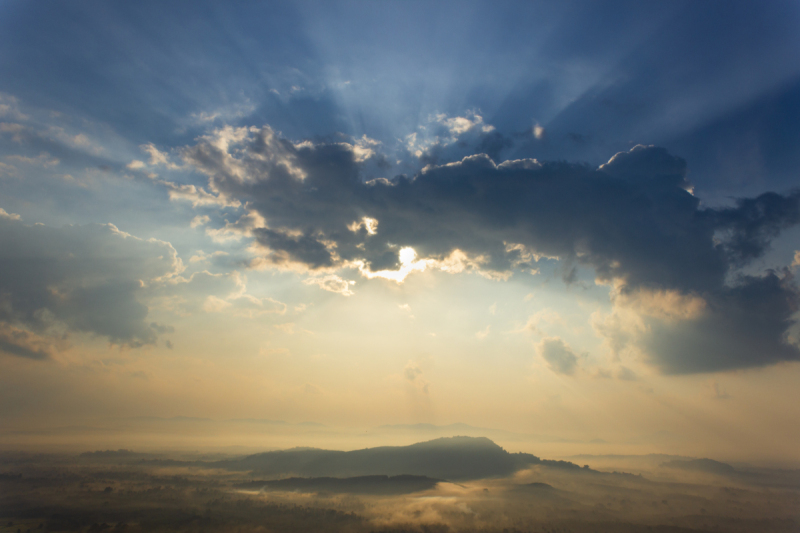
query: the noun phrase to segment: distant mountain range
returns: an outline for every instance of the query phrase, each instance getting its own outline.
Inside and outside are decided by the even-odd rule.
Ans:
[[[437,479],[454,480],[464,480],[506,476],[529,466],[538,464],[562,468],[579,469],[578,465],[562,461],[547,461],[526,453],[509,453],[486,437],[464,437],[460,436],[436,439],[407,446],[388,446],[344,452],[309,448],[300,448],[255,454],[238,459],[208,463],[213,467],[239,471],[249,471],[256,475],[275,477],[286,476],[321,477],[349,477],[379,475],[394,476],[401,475],[424,476]]]
[[[374,479],[370,482],[391,484],[411,483],[410,479],[414,477],[436,480],[458,481],[508,476],[532,465],[599,474],[592,470],[567,461],[544,460],[529,453],[510,453],[486,437],[455,436],[439,438],[406,446],[387,446],[348,451],[340,451],[311,448],[294,448],[285,450],[264,452],[231,459],[215,460],[204,458],[181,460],[123,450],[86,452],[78,456],[81,461],[109,463],[144,464],[166,466],[192,466],[222,469],[246,473],[248,477],[261,477],[281,481],[285,478],[360,478],[372,476],[390,477],[390,481]],[[263,481],[261,486],[266,486],[272,481]],[[355,483],[365,483],[369,481],[363,479]],[[333,483],[319,480],[314,483]]]
[[[710,473],[720,475],[732,475],[737,474],[737,470],[732,465],[705,458],[699,459],[677,460],[668,461],[661,464],[661,467],[674,468],[699,472]]]

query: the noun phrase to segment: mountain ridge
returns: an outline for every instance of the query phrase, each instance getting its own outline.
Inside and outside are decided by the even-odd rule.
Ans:
[[[254,454],[236,460],[218,461],[213,466],[230,470],[249,471],[256,475],[314,477],[351,477],[375,475],[409,475],[424,476],[437,479],[462,480],[505,476],[531,465],[544,463],[541,459],[531,454],[521,453],[511,454],[486,437],[474,437],[456,436],[425,441],[406,446],[385,446],[348,451],[339,451],[315,449],[295,449]]]

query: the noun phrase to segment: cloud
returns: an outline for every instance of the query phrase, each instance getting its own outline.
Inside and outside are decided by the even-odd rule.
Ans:
[[[475,128],[484,133],[488,133],[496,129],[492,126],[484,123],[482,116],[473,111],[468,113],[463,117],[459,116],[449,117],[445,114],[439,114],[435,116],[435,121],[446,128],[454,140],[463,134]]]
[[[209,254],[201,250],[199,250],[196,254],[190,257],[189,262],[192,263],[203,263],[211,261],[219,258],[224,257],[230,255],[226,252],[222,251],[216,251]]]
[[[4,322],[0,322],[0,353],[36,360],[41,360],[51,358],[54,343],[64,345],[63,338],[60,343],[58,339],[48,339],[35,334],[35,333],[19,328]]]
[[[612,313],[595,313],[592,318],[593,327],[611,353],[617,358],[624,354],[641,356],[667,374],[702,373],[765,366],[779,362],[800,360],[800,351],[788,333],[794,325],[800,294],[788,269],[780,272],[771,271],[759,276],[740,275],[730,284],[704,294],[702,298],[696,295],[680,296],[664,292],[640,290],[630,294],[614,297]]]
[[[240,203],[235,200],[228,200],[224,197],[216,196],[206,191],[201,187],[197,187],[191,184],[179,184],[164,180],[157,180],[157,182],[167,188],[169,198],[174,201],[181,200],[191,202],[193,207],[204,206],[233,207],[239,207]]]
[[[203,306],[203,310],[209,313],[216,313],[221,312],[233,305],[229,302],[213,295],[209,295],[206,300]]]
[[[169,169],[174,170],[179,169],[180,166],[171,161],[168,154],[159,150],[153,143],[148,143],[140,146],[140,148],[149,155],[149,164],[154,166],[159,165],[164,166]],[[144,165],[138,165],[134,168],[140,168]]]
[[[303,281],[308,285],[315,285],[324,290],[340,294],[344,296],[350,296],[355,293],[350,289],[356,282],[351,280],[346,280],[334,274],[308,278]]]
[[[351,145],[356,162],[362,163],[376,154],[375,149],[381,144],[380,141],[375,140],[364,135],[360,138],[355,140],[355,142]]]
[[[20,215],[6,212],[3,208],[0,208],[0,219],[13,220],[19,220],[21,219]]]
[[[414,319],[416,318],[412,310],[410,305],[406,303],[407,304],[400,304],[399,303],[398,308],[405,312],[410,319]]]
[[[13,120],[18,120],[23,121],[29,118],[19,110],[19,100],[12,95],[4,93],[0,93],[0,118],[9,118]]]
[[[369,235],[375,235],[377,232],[379,222],[375,219],[368,217],[362,217],[362,220],[354,221],[346,227],[352,232],[356,233],[363,229]]]
[[[496,131],[494,126],[485,123],[482,116],[475,111],[470,111],[461,116],[450,116],[441,113],[429,116],[427,125],[420,125],[418,131],[405,136],[404,147],[408,154],[414,157],[423,165],[436,165],[442,162],[455,161],[476,153],[484,153],[496,160],[504,150],[514,146],[513,140]]]
[[[536,348],[539,355],[553,372],[564,375],[574,375],[577,368],[578,358],[563,340],[557,337],[548,337],[539,342]]]
[[[191,228],[196,228],[204,225],[211,221],[209,215],[197,215],[191,220],[190,225]]]
[[[761,276],[740,276],[735,285],[721,289],[708,297],[708,310],[694,319],[679,321],[649,321],[649,327],[639,340],[640,345],[650,354],[651,361],[665,372],[676,374],[717,371],[768,365],[783,361],[800,361],[800,351],[797,345],[789,342],[788,331],[795,323],[794,315],[800,303],[800,295],[790,275],[771,272]]]
[[[722,400],[731,398],[731,397],[724,388],[718,381],[713,381],[709,383],[709,387],[713,398]]]
[[[625,381],[638,381],[638,375],[633,371],[625,366],[621,366],[616,374],[617,379]]]
[[[412,384],[421,392],[426,395],[429,394],[430,388],[430,384],[422,377],[423,373],[418,363],[412,360],[409,360],[403,371],[403,375],[406,380]]]
[[[256,228],[251,230],[256,242],[268,251],[270,262],[276,265],[286,265],[297,264],[304,265],[312,270],[334,266],[336,262],[336,251],[326,243],[324,235],[282,230],[273,230],[266,228]]]
[[[154,239],[143,240],[122,232],[112,225],[67,226],[58,228],[41,225],[29,226],[12,217],[0,216],[0,327],[3,331],[4,351],[27,357],[48,352],[43,343],[45,338],[57,339],[70,332],[83,332],[107,338],[111,343],[138,346],[153,343],[166,327],[147,321],[148,307],[144,302],[149,286],[180,273],[182,265],[173,247],[168,243]]]
[[[252,237],[254,228],[264,227],[266,223],[263,218],[256,211],[248,211],[235,222],[226,222],[224,226],[220,228],[216,228],[206,227],[206,234],[212,238],[215,242],[223,242],[233,240],[239,240],[245,237]],[[205,223],[210,221],[203,218],[195,217],[192,222]]]
[[[47,167],[52,167],[58,165],[60,161],[56,158],[51,157],[47,152],[43,152],[34,158],[18,155],[14,155],[6,156],[6,159],[18,163]]]
[[[7,176],[11,177],[17,175],[17,168],[12,165],[6,163],[0,162],[0,176]]]
[[[485,154],[473,154],[451,164],[429,165],[413,176],[366,181],[350,145],[307,141],[293,144],[268,128],[219,128],[181,151],[186,163],[208,176],[208,188],[226,202],[240,202],[260,217],[260,224],[247,227],[261,257],[253,265],[328,273],[355,267],[362,276],[403,282],[407,276],[433,268],[454,272],[475,271],[495,279],[508,279],[515,270],[530,269],[542,257],[561,260],[563,272],[576,272],[576,265],[594,269],[597,282],[611,285],[621,307],[628,295],[649,292],[652,302],[637,299],[638,311],[655,325],[651,341],[642,343],[653,363],[668,372],[689,372],[757,366],[798,358],[798,349],[786,341],[792,307],[799,303],[791,281],[769,282],[770,277],[740,277],[740,269],[765,253],[774,237],[800,220],[800,191],[783,195],[767,193],[726,208],[703,208],[686,179],[686,163],[662,148],[642,146],[617,154],[597,169],[578,164],[515,160],[497,164]],[[736,329],[747,348],[707,357],[700,322],[718,334]],[[772,300],[786,303],[761,318],[743,306],[739,318],[724,307],[745,297],[754,309]],[[685,362],[668,345],[666,332],[682,333]],[[444,118],[440,122],[458,132],[465,123]],[[664,303],[673,317],[651,312]],[[366,219],[381,221],[367,231]],[[470,131],[479,123],[473,116]]]
[[[255,318],[267,315],[284,315],[287,309],[287,305],[270,297],[258,297],[247,292],[247,277],[236,271],[215,274],[207,271],[198,271],[187,277],[182,275],[174,276],[147,289],[146,294],[150,307],[169,311],[179,316],[187,316],[197,312],[214,313],[221,313],[240,318]],[[197,264],[206,260],[226,256],[225,252],[216,252],[212,254],[204,254],[202,258],[194,260],[200,256],[193,256],[189,263]]]
[[[535,333],[543,333],[541,329],[542,325],[546,324],[550,325],[557,324],[565,325],[565,322],[559,313],[554,310],[549,308],[545,308],[538,311],[529,317],[526,323],[521,330],[517,332],[528,331]]]
[[[417,364],[412,361],[409,361],[404,370],[404,375],[407,380],[412,382],[416,380],[418,376],[422,375],[422,371]]]

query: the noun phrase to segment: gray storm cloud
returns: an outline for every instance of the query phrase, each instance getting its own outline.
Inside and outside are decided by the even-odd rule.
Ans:
[[[154,240],[142,240],[124,233],[112,225],[97,225],[53,227],[26,224],[13,218],[0,216],[0,351],[17,356],[39,359],[46,358],[54,346],[70,332],[82,332],[104,337],[113,343],[137,346],[153,343],[168,327],[147,321],[148,307],[140,300],[150,282],[176,273],[181,265],[170,243]]]
[[[544,360],[552,371],[559,374],[570,375],[574,374],[578,365],[578,358],[570,348],[559,338],[546,338],[541,341],[537,347],[539,354]]]
[[[703,208],[686,179],[686,163],[662,148],[639,146],[618,155],[597,169],[578,164],[516,160],[497,164],[485,154],[475,154],[453,163],[425,167],[416,175],[364,181],[354,145],[346,143],[292,143],[268,128],[225,128],[217,131],[182,151],[185,161],[208,176],[210,189],[223,197],[241,202],[265,219],[267,226],[253,229],[251,234],[273,265],[295,264],[311,270],[335,269],[358,261],[372,271],[401,268],[398,247],[412,246],[420,258],[444,259],[456,250],[481,259],[481,269],[498,273],[529,266],[531,253],[560,258],[566,265],[582,265],[594,268],[598,281],[616,284],[621,294],[662,290],[695,296],[707,303],[702,314],[656,328],[640,342],[648,347],[653,363],[667,373],[687,373],[757,366],[800,358],[798,348],[786,340],[800,298],[788,272],[743,276],[739,269],[762,256],[779,232],[800,222],[800,192],[785,194],[767,193],[726,208]],[[373,231],[361,220],[376,220]]]

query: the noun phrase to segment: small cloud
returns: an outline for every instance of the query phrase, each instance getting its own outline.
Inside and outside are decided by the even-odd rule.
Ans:
[[[544,138],[546,133],[545,128],[537,123],[533,128],[532,132],[534,136],[537,140],[540,140]]]
[[[489,325],[483,330],[478,332],[477,331],[475,335],[477,339],[482,340],[486,338],[489,334],[490,333],[491,325]]]
[[[421,377],[423,373],[419,366],[415,361],[409,360],[404,370],[403,374],[405,379],[416,386],[417,389],[426,395],[429,393],[429,383]]]
[[[727,399],[732,398],[718,381],[713,381],[709,383],[710,390],[711,388],[712,397],[716,399]]]
[[[214,195],[208,192],[204,189],[191,184],[180,184],[164,180],[156,181],[167,189],[170,200],[175,201],[181,200],[191,202],[193,207],[204,206],[233,207],[238,207],[242,204],[237,200],[228,198],[223,195]]]
[[[594,376],[595,378],[606,379],[610,379],[612,378],[612,374],[610,370],[601,368],[599,368],[595,371]]]
[[[3,218],[11,220],[20,220],[21,216],[17,214],[11,213],[6,212],[3,208],[0,208],[0,218]]]
[[[29,331],[7,324],[0,322],[0,354],[5,354],[29,359],[40,360],[45,360],[50,358],[53,349],[56,343],[46,338]]]
[[[434,117],[435,122],[441,124],[447,128],[454,140],[463,134],[475,128],[484,133],[488,133],[496,129],[492,126],[484,123],[482,116],[470,110],[464,117],[457,116],[448,118],[446,114],[439,114]]]
[[[34,158],[17,155],[6,156],[6,159],[17,163],[47,167],[57,166],[60,163],[59,159],[50,156],[48,152],[43,152]]]
[[[379,223],[377,219],[372,218],[364,216],[361,220],[354,221],[346,227],[351,231],[356,233],[363,227],[368,235],[373,235],[377,234],[378,223]]]
[[[528,320],[521,330],[517,330],[517,332],[527,331],[535,333],[542,333],[541,327],[545,324],[550,325],[558,324],[565,325],[565,322],[559,313],[549,308],[547,308],[539,311],[529,317]]]
[[[194,228],[205,225],[210,221],[210,217],[207,215],[196,215],[192,220],[189,227]]]
[[[228,222],[222,227],[217,229],[206,227],[205,233],[216,242],[222,242],[234,240],[239,240],[243,238],[252,236],[255,229],[266,227],[266,220],[255,211],[248,211],[234,222]]]
[[[324,290],[340,294],[344,296],[350,296],[354,294],[350,287],[355,284],[356,281],[346,280],[334,274],[324,276],[309,278],[302,282],[308,285],[316,285]]]
[[[8,117],[15,120],[28,120],[29,117],[21,112],[19,108],[19,102],[17,98],[11,95],[3,93],[0,93],[0,117]]]
[[[189,117],[193,122],[200,124],[214,122],[218,120],[223,121],[230,121],[234,119],[241,118],[255,110],[255,106],[248,100],[247,101],[223,107],[210,112],[206,111],[191,113]]]
[[[414,319],[415,317],[412,312],[411,308],[409,304],[401,304],[397,306],[399,307],[399,308],[407,313],[408,313],[409,318]]]
[[[363,135],[361,139],[356,139],[354,144],[352,145],[352,149],[356,162],[363,162],[376,154],[374,148],[381,144],[380,141],[375,140]]]
[[[203,310],[210,313],[215,312],[220,312],[231,306],[232,304],[222,299],[212,295],[207,297],[207,298],[203,306]]]
[[[208,254],[201,250],[199,250],[196,255],[193,255],[189,260],[190,263],[204,262],[221,257],[229,255],[227,252],[221,251],[216,251],[212,253]]]
[[[404,376],[407,380],[412,382],[416,380],[416,378],[422,374],[422,372],[418,365],[414,361],[409,361],[404,370]]]
[[[180,166],[170,161],[169,156],[166,152],[162,152],[152,143],[148,143],[140,146],[140,148],[150,156],[149,161],[149,165],[162,165],[172,170],[179,169]]]
[[[550,369],[557,374],[568,375],[574,375],[577,368],[578,358],[565,342],[561,338],[555,337],[549,337],[542,340],[537,346],[537,352],[545,361]]]
[[[616,375],[617,379],[625,381],[636,381],[639,379],[637,374],[627,367],[621,366]]]
[[[791,267],[795,268],[800,267],[800,251],[795,251],[794,254],[793,260],[791,264]]]
[[[0,176],[4,175],[9,177],[17,175],[17,168],[12,165],[6,163],[0,162]]]
[[[145,166],[145,162],[138,160],[133,160],[128,165],[127,163],[126,168],[133,170],[141,169]]]
[[[495,303],[489,307],[489,312],[491,315],[495,315],[497,311],[497,304]]]

